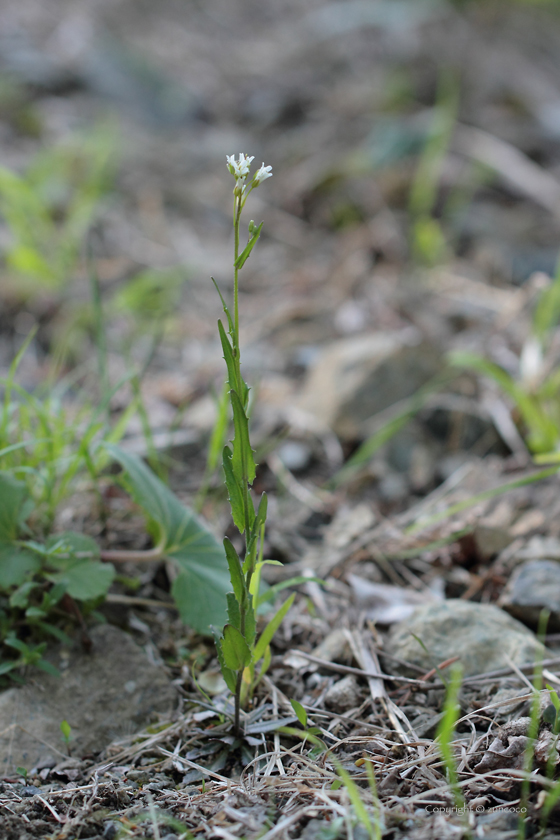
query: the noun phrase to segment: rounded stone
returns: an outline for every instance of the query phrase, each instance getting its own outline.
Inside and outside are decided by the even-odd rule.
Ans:
[[[488,672],[509,666],[508,657],[517,665],[530,663],[547,651],[530,630],[496,606],[453,599],[428,604],[419,608],[407,619],[394,626],[390,632],[386,648],[388,652],[428,671],[456,655],[463,670],[463,677]],[[399,667],[391,660],[390,667],[406,673],[404,666]]]

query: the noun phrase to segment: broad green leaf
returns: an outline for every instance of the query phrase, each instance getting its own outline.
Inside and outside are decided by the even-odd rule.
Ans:
[[[223,450],[223,467],[225,479],[233,520],[240,533],[244,533],[245,527],[244,506],[242,490],[233,472],[232,463],[232,453],[229,447],[225,446]]]
[[[7,589],[13,586],[20,586],[25,580],[28,575],[32,575],[40,569],[41,565],[40,559],[36,554],[19,548],[11,542],[0,542],[0,589]]]
[[[290,699],[291,705],[300,723],[303,727],[307,727],[307,713],[301,703],[294,699]]]
[[[246,589],[245,579],[243,574],[239,557],[231,541],[226,537],[223,542],[225,551],[230,574],[230,578],[234,594],[238,602],[242,602]]]
[[[250,664],[252,659],[251,652],[241,632],[231,624],[225,624],[223,632],[222,647],[223,655],[226,667],[236,672],[240,671]]]
[[[0,541],[7,542],[17,539],[18,535],[18,528],[20,511],[25,499],[27,493],[25,484],[13,478],[5,472],[0,472]]]
[[[233,444],[233,452],[232,465],[234,474],[239,481],[243,481],[250,484],[254,481],[256,470],[253,454],[250,443],[247,417],[243,406],[236,391],[232,391],[230,396],[233,410],[235,437]]]
[[[279,627],[283,619],[292,605],[295,598],[294,592],[281,606],[275,615],[267,625],[259,638],[254,650],[254,661],[256,662],[263,656],[267,646],[270,644],[276,631]]]
[[[208,632],[209,624],[222,625],[226,617],[226,594],[231,588],[224,549],[211,532],[201,523],[192,510],[184,506],[168,487],[160,481],[141,459],[124,451],[114,444],[105,444],[105,448],[124,469],[125,484],[134,500],[144,511],[148,519],[150,531],[157,546],[161,547],[162,553],[177,566],[180,572],[172,586],[172,591],[182,620],[200,632]]]
[[[56,584],[60,583],[65,585],[67,593],[75,599],[83,601],[93,600],[106,594],[115,576],[115,569],[111,564],[85,560],[75,560],[60,571],[45,575],[47,579]]]
[[[222,646],[222,640],[218,632],[215,628],[212,628],[212,632],[214,636],[218,660],[220,665],[221,672],[228,687],[231,692],[235,694],[236,686],[236,676],[235,672],[226,666]]]
[[[98,561],[100,557],[100,550],[95,540],[87,535],[71,531],[51,535],[46,541],[46,547],[48,551],[47,565],[60,569],[64,569],[78,561]]]

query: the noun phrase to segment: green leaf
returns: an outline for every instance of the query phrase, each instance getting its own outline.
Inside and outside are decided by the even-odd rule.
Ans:
[[[10,542],[18,538],[19,513],[27,494],[25,483],[16,480],[4,472],[0,472],[0,542]]]
[[[316,577],[296,576],[271,586],[266,591],[259,595],[258,602],[258,606],[276,598],[277,594],[284,589],[305,583],[314,582],[324,585],[325,584],[325,580]]]
[[[49,566],[59,569],[64,569],[76,564],[77,561],[99,561],[100,555],[99,547],[94,539],[78,532],[70,531],[51,535],[46,542],[48,557],[47,562]]]
[[[252,647],[253,646],[256,634],[256,620],[252,602],[252,599],[248,599],[245,614],[245,637],[248,644]]]
[[[20,652],[23,656],[27,656],[32,650],[24,642],[13,635],[11,635],[4,639],[4,644]]]
[[[59,677],[61,676],[60,671],[51,663],[44,659],[40,659],[35,662],[35,666],[52,676]]]
[[[35,619],[41,619],[46,617],[47,613],[43,610],[36,606],[32,606],[27,608],[25,614],[26,618],[32,621]]]
[[[252,450],[250,444],[247,416],[236,391],[232,391],[230,395],[233,411],[235,438],[233,444],[233,452],[232,465],[234,474],[239,482],[243,482],[251,484],[254,480],[256,472],[256,468]]]
[[[220,298],[222,305],[228,321],[228,325],[230,334],[233,335],[234,331],[234,325],[228,308],[223,297],[219,288],[214,278],[211,277],[212,282],[213,282],[216,289]]]
[[[237,391],[239,386],[236,367],[233,354],[233,349],[224,329],[221,321],[219,319],[218,324],[218,329],[223,351],[223,355],[226,365],[228,373],[228,382],[230,390]]]
[[[233,671],[238,672],[242,670],[251,663],[252,659],[251,652],[246,641],[240,631],[231,624],[225,624],[223,632],[222,647],[223,655],[226,667]]]
[[[29,596],[33,590],[38,587],[39,583],[32,581],[27,581],[20,585],[17,590],[12,593],[9,600],[10,606],[17,608],[26,608],[28,604]]]
[[[303,727],[307,727],[307,713],[301,703],[294,699],[290,699],[290,702],[295,713],[300,723]]]
[[[11,542],[0,542],[0,589],[8,589],[13,586],[19,586],[25,581],[26,577],[33,574],[39,570],[41,566],[40,558],[36,554],[19,548]]]
[[[234,594],[232,593],[227,593],[226,597],[227,601],[228,622],[241,631],[241,617],[240,606]]]
[[[222,640],[219,635],[219,632],[214,628],[211,629],[214,636],[218,660],[223,677],[229,689],[234,694],[236,690],[236,676],[235,672],[226,666],[222,646]]]
[[[262,221],[259,226],[255,229],[243,251],[234,262],[234,267],[238,269],[242,268],[248,258],[260,235],[264,223]]]
[[[100,597],[105,596],[115,576],[115,570],[112,564],[85,560],[75,560],[60,571],[44,575],[47,579],[56,584],[64,584],[67,592],[72,598],[83,601],[93,600]]]
[[[237,553],[231,541],[226,537],[223,542],[225,551],[230,574],[230,578],[234,594],[238,602],[241,603],[246,592],[246,585],[244,576],[242,572],[241,563]]]
[[[230,588],[226,559],[223,547],[209,530],[203,526],[192,510],[184,506],[166,485],[137,457],[125,452],[115,444],[105,444],[105,448],[125,470],[125,483],[133,499],[145,511],[156,545],[161,547],[163,554],[177,566],[180,572],[171,588],[182,620],[200,632],[209,632],[209,624],[223,625],[226,617],[226,594]]]
[[[292,605],[296,594],[294,592],[282,605],[275,615],[267,625],[259,638],[254,651],[254,661],[257,662],[264,654],[266,647],[270,644],[275,633],[279,627],[283,619]]]
[[[223,450],[223,467],[233,521],[240,533],[244,533],[245,528],[244,505],[242,490],[233,472],[232,463],[232,453],[229,447],[225,446]]]
[[[71,732],[71,727],[69,723],[64,719],[60,724],[60,729],[64,740],[67,742],[70,740]]]
[[[267,495],[263,491],[259,504],[256,516],[251,531],[251,538],[250,543],[252,544],[259,534],[261,527],[265,524],[267,516]]]

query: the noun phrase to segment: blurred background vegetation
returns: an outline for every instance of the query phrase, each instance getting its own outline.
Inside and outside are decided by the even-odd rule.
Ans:
[[[345,486],[393,511],[433,488],[466,453],[554,457],[560,441],[557,363],[560,296],[556,272],[560,217],[560,4],[543,0],[278,0],[265,4],[244,0],[83,2],[24,0],[1,4],[0,21],[0,374],[6,383],[0,445],[5,469],[27,479],[47,532],[79,475],[95,474],[79,441],[121,440],[192,500],[204,508],[207,489],[221,493],[214,467],[225,432],[222,359],[214,323],[220,314],[209,275],[230,289],[230,187],[224,155],[244,151],[273,166],[274,178],[252,200],[250,214],[266,223],[241,291],[245,368],[256,398],[253,420],[261,457],[260,485],[284,488],[298,472],[318,486]],[[410,374],[410,365],[389,370],[382,389],[353,394],[346,418],[311,409],[317,393],[337,392],[336,380],[313,373],[326,350],[332,347],[334,371],[344,342],[400,330],[418,349],[422,374]],[[449,384],[447,403],[433,397]],[[420,411],[419,426],[403,432]],[[89,518],[70,509],[68,520]]]

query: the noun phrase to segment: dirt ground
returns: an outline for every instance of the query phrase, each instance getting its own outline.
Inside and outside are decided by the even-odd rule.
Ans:
[[[555,271],[560,233],[560,16],[554,4],[409,0],[272,0],[158,0],[4,0],[0,5],[0,155],[3,165],[21,172],[41,150],[108,127],[115,151],[114,177],[84,247],[97,270],[105,308],[109,378],[116,383],[132,363],[140,368],[147,421],[178,497],[192,505],[203,482],[207,447],[225,371],[215,323],[222,313],[210,275],[231,295],[231,178],[225,167],[225,154],[244,152],[273,167],[273,176],[249,199],[248,218],[264,221],[263,235],[243,274],[240,301],[244,376],[254,390],[253,432],[260,463],[254,490],[270,494],[266,554],[285,566],[269,568],[269,584],[297,574],[323,579],[298,586],[296,601],[275,640],[272,664],[248,712],[244,745],[232,744],[227,696],[220,691],[213,644],[180,623],[170,595],[170,571],[164,563],[145,570],[134,593],[120,580],[101,611],[143,645],[149,641],[181,697],[174,718],[85,756],[74,756],[26,778],[0,781],[0,833],[6,840],[145,837],[266,838],[513,838],[525,818],[527,836],[536,836],[542,821],[550,727],[543,718],[533,738],[535,778],[524,793],[518,739],[527,747],[531,666],[474,670],[463,683],[455,745],[466,808],[458,805],[434,740],[444,701],[443,681],[454,657],[410,668],[388,653],[388,633],[415,606],[439,598],[504,607],[515,568],[527,557],[559,559],[560,511],[555,474],[528,485],[522,479],[535,471],[518,414],[503,391],[471,373],[457,373],[429,395],[420,390],[442,372],[450,351],[480,352],[517,376],[529,357],[533,305]],[[98,398],[88,272],[84,258],[62,290],[37,287],[22,295],[18,279],[5,267],[0,288],[0,371],[3,376],[32,325],[39,329],[18,373],[27,389],[40,385],[56,362],[60,376],[77,372],[79,388]],[[142,520],[116,489],[107,495],[102,521],[84,484],[58,510],[56,529],[83,529],[107,549],[148,547]],[[155,326],[149,310],[123,310],[118,293],[141,271],[175,282],[177,296]],[[379,835],[353,820],[348,790],[338,784],[333,755],[352,776],[369,807],[380,801]],[[213,476],[201,511],[216,534],[234,536],[219,473]],[[361,445],[400,412],[410,412],[410,422],[355,469],[339,472]],[[330,751],[319,754],[277,725],[296,725],[290,698],[301,701]],[[549,625],[544,682],[559,685],[558,627]],[[134,416],[122,444],[147,455],[142,420]],[[380,365],[370,365],[376,335],[396,341]],[[134,395],[124,387],[111,403],[117,419]],[[373,798],[364,767],[374,768],[378,792]],[[554,808],[542,837],[560,830]],[[551,340],[549,364],[557,367],[558,333]],[[537,539],[553,541],[546,550],[527,555]],[[534,614],[517,615],[534,631]],[[435,135],[432,158],[421,152]],[[502,495],[492,489],[518,483]],[[133,563],[122,574],[139,574]]]

